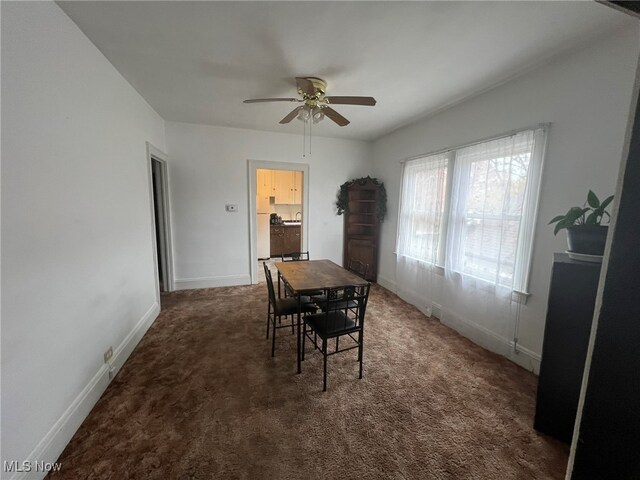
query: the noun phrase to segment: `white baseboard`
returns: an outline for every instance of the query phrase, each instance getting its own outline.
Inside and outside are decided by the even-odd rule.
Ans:
[[[453,329],[480,346],[488,350],[506,357],[515,363],[532,372],[538,375],[540,364],[540,355],[520,346],[514,351],[514,342],[495,333],[473,322],[466,320],[453,320],[444,315],[441,323]]]
[[[54,463],[60,455],[106,389],[110,382],[108,365],[104,364],[97,372],[45,436],[28,456],[26,461],[35,469],[35,462]],[[155,301],[154,303],[115,350],[112,362],[113,369],[118,372],[160,312],[160,305]],[[8,480],[40,480],[45,477],[47,472],[32,472],[15,472]]]
[[[532,372],[538,377],[540,372],[541,355],[525,347],[518,345],[515,353],[513,347],[513,342],[510,342],[511,354],[509,357],[515,363]]]
[[[250,275],[246,274],[247,275],[235,275],[211,277],[191,278],[175,279],[174,284],[175,290],[181,290],[218,287],[242,285],[247,285],[251,284],[251,280]]]
[[[541,355],[519,345],[514,350],[514,342],[498,335],[483,327],[468,320],[453,321],[445,316],[441,322],[482,347],[493,352],[504,356],[519,365],[537,375],[539,374]],[[423,299],[419,294],[412,290],[406,289],[399,293],[396,282],[379,275],[377,283],[387,289],[396,294],[404,300],[413,305],[426,315],[430,316],[430,312]]]
[[[388,290],[394,293],[396,292],[396,285],[395,281],[393,281],[383,276],[379,275],[378,275],[376,283]]]
[[[408,303],[414,306],[423,313],[428,316],[432,314],[425,304],[424,298],[414,291],[409,289],[403,289],[402,291],[398,291],[397,284],[393,281],[381,276],[378,276],[377,283],[381,286],[395,294]]]

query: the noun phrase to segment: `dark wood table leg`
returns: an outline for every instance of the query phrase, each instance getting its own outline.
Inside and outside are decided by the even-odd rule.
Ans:
[[[277,280],[278,284],[278,298],[281,298],[281,275],[279,271],[278,272]]]

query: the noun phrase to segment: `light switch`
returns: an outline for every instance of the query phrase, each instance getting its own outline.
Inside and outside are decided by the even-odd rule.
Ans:
[[[229,212],[237,212],[238,210],[238,205],[236,204],[226,204],[225,207],[226,211]]]

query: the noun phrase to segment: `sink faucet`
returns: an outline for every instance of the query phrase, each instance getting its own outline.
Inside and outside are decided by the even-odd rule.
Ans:
[[[297,212],[296,212],[295,216],[295,220],[297,221],[301,221],[302,214],[303,213],[299,211]],[[298,215],[300,215],[300,219],[299,220]]]

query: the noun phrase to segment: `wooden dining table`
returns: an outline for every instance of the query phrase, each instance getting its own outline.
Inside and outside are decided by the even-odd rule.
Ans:
[[[297,298],[298,305],[297,316],[297,372],[301,374],[301,296],[332,288],[345,287],[355,285],[367,285],[367,281],[344,268],[327,259],[320,260],[298,261],[279,262],[274,264],[285,283],[285,287],[291,294]]]

